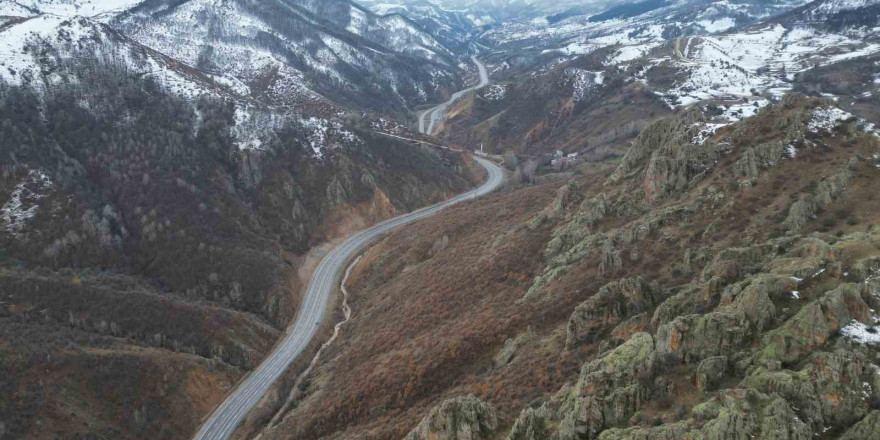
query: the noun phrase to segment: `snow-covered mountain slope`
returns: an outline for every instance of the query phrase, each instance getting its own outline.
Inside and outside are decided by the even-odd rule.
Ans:
[[[315,16],[328,21],[354,34],[370,40],[397,52],[405,53],[448,64],[456,64],[453,60],[454,54],[430,33],[423,30],[406,16],[399,14],[386,14],[380,15],[372,12],[366,8],[347,0],[295,0],[287,2],[292,6],[302,8]]]
[[[203,95],[222,96],[240,100],[246,99],[234,89],[190,67],[123,36],[106,25],[84,17],[68,17],[46,14],[27,18],[16,19],[0,28],[0,80],[13,85],[27,84],[42,90],[49,86],[80,82],[81,72],[100,67],[95,63],[110,63],[123,70],[126,75],[150,78],[171,92],[191,98]]]
[[[134,6],[144,0],[0,0],[0,16],[4,15],[28,17],[43,14],[50,14],[64,16],[70,16],[79,15],[97,19],[102,18],[109,18]]]
[[[0,29],[0,82],[12,86],[25,86],[44,95],[56,94],[58,90],[75,88],[83,90],[79,106],[97,114],[105,114],[109,112],[91,99],[88,90],[93,89],[106,89],[121,77],[147,80],[169,93],[193,102],[205,98],[229,100],[235,103],[235,124],[233,133],[239,149],[260,149],[276,130],[293,125],[298,126],[310,156],[321,158],[331,151],[358,143],[358,139],[341,125],[342,110],[307,89],[303,89],[294,112],[291,108],[276,109],[250,96],[247,88],[232,77],[208,74],[133,41],[104,24],[85,17],[63,17],[47,14],[18,20]]]
[[[380,15],[401,15],[410,19],[447,47],[460,51],[464,50],[472,32],[478,27],[477,23],[484,24],[479,17],[465,11],[449,11],[428,0],[376,0],[374,1],[361,1],[362,4],[373,12]]]
[[[399,113],[411,105],[438,100],[448,90],[458,87],[457,67],[448,51],[440,52],[437,41],[415,32],[408,21],[369,14],[345,1],[328,1],[321,4],[305,0],[192,0],[188,1],[148,0],[111,21],[113,25],[137,41],[205,71],[234,78],[242,91],[264,101],[280,104],[296,104],[300,95],[312,91],[342,105]]]
[[[557,21],[546,18],[537,19],[527,22],[513,22],[488,30],[482,37],[487,44],[514,47],[536,47],[559,50],[564,53],[585,53],[608,43],[631,43],[635,41],[653,40],[657,41],[689,35],[720,33],[738,26],[751,24],[803,5],[807,0],[784,0],[776,2],[753,0],[734,2],[727,0],[645,0],[645,1],[604,8],[583,9],[579,14],[566,17]]]

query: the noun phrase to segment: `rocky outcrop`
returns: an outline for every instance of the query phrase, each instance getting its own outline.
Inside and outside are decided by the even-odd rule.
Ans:
[[[581,189],[576,181],[569,181],[568,183],[557,190],[557,195],[553,203],[553,212],[555,216],[561,216],[566,210],[566,209],[582,200],[583,196]]]
[[[571,348],[581,343],[590,343],[603,332],[619,324],[628,317],[644,312],[653,307],[659,302],[662,296],[662,291],[656,283],[650,283],[641,276],[630,278],[625,278],[605,285],[592,297],[577,306],[569,319],[566,332],[566,348]]]
[[[547,409],[545,405],[539,408],[527,408],[521,412],[519,416],[513,425],[506,439],[509,440],[550,440],[552,436],[551,432],[547,425]]]
[[[772,167],[785,156],[785,146],[782,142],[777,140],[752,147],[746,148],[739,160],[733,166],[733,172],[735,176],[745,179],[745,183],[756,183],[760,170]]]
[[[644,385],[653,375],[655,367],[654,340],[648,333],[637,333],[622,345],[609,352],[602,357],[583,366],[577,383],[569,390],[564,390],[554,397],[560,404],[556,419],[560,421],[559,435],[562,438],[595,438],[602,430],[626,421],[643,407],[652,391]]]
[[[797,232],[814,218],[819,209],[826,207],[842,195],[853,178],[854,172],[858,167],[859,161],[857,157],[853,157],[842,170],[833,176],[819,183],[815,190],[810,194],[803,195],[797,201],[792,204],[784,224],[790,231]]]
[[[799,312],[780,327],[769,332],[763,338],[761,351],[757,358],[758,364],[773,361],[785,363],[796,363],[822,345],[842,327],[853,320],[865,323],[871,323],[871,311],[862,297],[864,286],[852,284],[844,284],[828,292],[819,299],[803,307]]]
[[[498,420],[494,408],[471,395],[447,399],[432,409],[428,415],[406,436],[404,440],[475,440],[492,438],[498,426]]]
[[[696,373],[696,382],[697,388],[701,391],[706,392],[714,390],[725,377],[728,370],[728,356],[716,356],[705,359],[699,363]]]
[[[742,385],[767,393],[775,393],[794,405],[803,421],[811,426],[814,431],[820,432],[829,426],[850,426],[868,413],[870,400],[877,398],[880,384],[880,379],[877,375],[878,368],[870,364],[862,354],[843,349],[832,353],[819,352],[812,355],[807,365],[798,371],[757,369],[743,381]]]
[[[684,192],[689,186],[698,181],[709,171],[720,158],[720,150],[711,142],[701,145],[694,145],[689,142],[681,145],[670,145],[662,147],[653,153],[646,169],[644,183],[645,198],[652,203],[664,197],[678,195]]]
[[[744,318],[731,313],[715,311],[704,315],[688,315],[679,317],[669,323],[659,327],[656,335],[658,352],[663,355],[672,356],[685,363],[696,363],[706,358],[724,355],[749,343],[757,336],[754,329]]]
[[[790,440],[809,440],[812,436],[811,428],[800,420],[790,404],[778,397],[761,393],[750,389],[726,390],[708,401],[693,408],[693,418],[686,421],[647,428],[610,429],[598,436],[599,440],[669,440],[692,439],[719,440],[735,439]]]
[[[682,114],[662,119],[652,124],[641,132],[627,152],[618,168],[607,179],[606,184],[617,182],[626,177],[635,173],[656,150],[664,148],[670,149],[682,145],[689,145],[693,136],[689,133],[695,123],[704,121],[704,117],[698,108],[694,108]]]
[[[732,350],[737,350],[748,345],[766,329],[770,327],[776,317],[776,309],[769,296],[792,291],[798,284],[790,278],[764,274],[750,278],[743,282],[727,286],[721,297],[721,304],[714,312],[679,316],[669,323],[659,326],[656,336],[658,352],[662,354],[673,355],[685,363],[695,363],[707,358],[726,355]]]
[[[840,438],[840,440],[854,440],[873,439],[880,438],[880,410],[875,410],[870,413],[844,433]]]
[[[510,338],[505,341],[504,345],[498,354],[494,357],[495,364],[499,366],[506,366],[512,361],[515,356],[518,349],[529,342],[534,339],[535,335],[534,331],[530,327],[527,331],[514,338]]]
[[[607,237],[603,244],[598,271],[599,275],[602,276],[610,275],[622,268],[622,260],[620,252],[615,248],[614,241]]]

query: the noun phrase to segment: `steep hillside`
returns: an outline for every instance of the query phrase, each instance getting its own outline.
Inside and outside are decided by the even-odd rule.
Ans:
[[[454,209],[393,235],[368,252],[356,268],[349,289],[353,316],[305,387],[303,398],[263,438],[451,438],[562,439],[669,439],[673,438],[864,439],[877,437],[880,412],[880,344],[876,338],[880,289],[876,281],[880,213],[875,202],[880,144],[872,126],[834,107],[831,101],[790,95],[753,116],[723,127],[707,138],[700,135],[710,116],[697,106],[649,125],[618,165],[584,165],[574,180],[522,189]]]
[[[420,27],[443,43],[444,45],[462,53],[466,51],[470,36],[478,27],[478,19],[473,14],[466,11],[457,11],[442,7],[428,0],[412,1],[401,1],[397,3],[380,0],[375,1],[361,1],[360,3],[367,7],[372,11],[381,15],[400,15],[405,16],[417,23]]]
[[[382,219],[442,199],[466,189],[480,178],[469,159],[454,152],[423,148],[375,132],[400,133],[400,126],[386,120],[333,114],[321,119],[267,106],[227,82],[149,48],[90,18],[65,18],[47,14],[12,21],[0,29],[0,285],[0,334],[0,370],[15,372],[0,379],[0,438],[186,438],[240,377],[261,360],[299,309],[299,289],[308,278],[307,249]]]
[[[539,157],[556,151],[579,152],[593,159],[601,159],[610,155],[620,155],[628,145],[628,141],[653,120],[669,112],[668,106],[644,83],[631,80],[624,72],[605,66],[602,61],[607,52],[600,51],[595,54],[523,78],[514,74],[506,81],[499,81],[453,107],[440,127],[440,136],[460,145],[483,145],[486,151],[500,154],[509,151],[524,156]]]
[[[451,52],[411,22],[400,16],[379,17],[342,0],[315,2],[295,0],[252,1],[244,0],[194,0],[183,2],[148,0],[114,19],[112,24],[131,38],[189,65],[232,82],[242,93],[273,104],[294,105],[320,96],[342,106],[369,109],[401,115],[412,105],[439,100],[450,90],[458,88],[457,65]]]

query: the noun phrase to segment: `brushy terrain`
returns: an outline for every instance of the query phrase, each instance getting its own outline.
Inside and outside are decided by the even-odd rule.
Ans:
[[[655,122],[642,131],[619,164],[584,164],[575,179],[525,188],[458,206],[394,233],[369,251],[356,269],[351,282],[353,317],[308,383],[303,398],[263,438],[550,439],[867,439],[880,437],[880,349],[877,324],[880,307],[880,206],[875,195],[880,172],[880,141],[870,125],[834,108],[833,102],[794,94],[703,140],[697,136],[707,121],[699,105]]]

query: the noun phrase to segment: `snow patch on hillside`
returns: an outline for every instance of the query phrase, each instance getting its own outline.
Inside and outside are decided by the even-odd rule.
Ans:
[[[567,68],[564,73],[571,82],[573,90],[573,98],[575,102],[585,100],[589,98],[592,92],[604,83],[604,72],[594,72],[583,69],[573,68]]]
[[[700,20],[695,23],[699,25],[704,28],[707,32],[712,33],[724,32],[736,26],[735,20],[730,17],[724,17],[719,19],[713,20]]]
[[[47,196],[53,188],[52,180],[49,175],[40,170],[31,170],[13,189],[8,200],[0,209],[0,220],[4,226],[4,230],[14,237],[20,237],[28,223],[34,218],[40,206],[39,201]]]
[[[854,117],[852,114],[835,107],[829,108],[820,108],[813,111],[812,117],[807,124],[807,128],[810,132],[819,133],[824,132],[829,133],[841,124],[841,123]]]
[[[484,98],[490,101],[498,101],[503,100],[506,94],[507,89],[507,85],[492,84],[487,87],[483,93]]]
[[[312,150],[314,157],[322,159],[329,150],[342,147],[354,143],[359,142],[359,138],[353,133],[344,129],[341,123],[321,118],[311,117],[300,121],[302,125],[307,131],[307,140]]]

